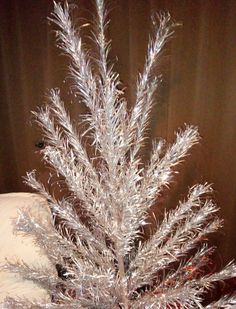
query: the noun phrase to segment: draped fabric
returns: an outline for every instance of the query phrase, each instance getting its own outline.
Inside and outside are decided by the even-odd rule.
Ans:
[[[142,71],[150,27],[150,14],[156,11],[169,11],[174,21],[181,24],[176,30],[174,37],[168,44],[157,67],[157,73],[163,73],[163,83],[156,96],[156,105],[153,110],[150,134],[153,138],[162,136],[170,141],[174,138],[173,132],[185,123],[198,125],[203,142],[194,148],[187,160],[181,167],[166,202],[167,207],[175,206],[179,198],[183,199],[189,187],[195,183],[207,181],[214,184],[216,201],[221,209],[220,213],[225,221],[224,230],[212,240],[220,247],[220,259],[229,260],[236,255],[236,237],[234,221],[236,217],[236,125],[235,121],[236,111],[236,0],[108,0],[111,21],[108,34],[112,41],[111,59],[115,61],[115,67],[119,72],[131,106],[135,98],[134,94],[137,72]],[[1,71],[0,86],[1,147],[0,152],[0,192],[31,191],[23,183],[22,178],[28,170],[36,169],[43,180],[47,179],[48,171],[41,161],[39,150],[42,141],[40,133],[32,123],[31,110],[34,110],[45,101],[45,93],[52,87],[60,87],[75,120],[84,109],[79,104],[71,105],[71,98],[66,89],[67,81],[65,79],[67,60],[60,55],[54,44],[54,33],[46,18],[52,10],[53,4],[52,0],[0,0],[0,67]],[[86,24],[94,9],[91,0],[82,0],[77,3],[80,9],[78,23]],[[156,204],[155,211],[157,215],[161,212]],[[88,32],[88,27],[84,27],[84,31]]]

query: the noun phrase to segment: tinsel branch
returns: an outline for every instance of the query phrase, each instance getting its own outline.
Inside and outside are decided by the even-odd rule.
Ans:
[[[216,301],[211,303],[204,308],[208,309],[219,308],[230,309],[234,308],[234,307],[236,304],[236,295],[226,295]]]
[[[40,286],[49,292],[53,293],[55,290],[56,285],[60,282],[60,280],[56,274],[53,275],[51,269],[43,267],[38,267],[40,266],[34,267],[30,266],[22,261],[13,262],[11,261],[7,261],[7,264],[2,267],[1,268],[1,269],[12,273],[16,273],[18,274],[24,279],[33,281],[36,284]],[[50,276],[47,275],[50,274]]]
[[[61,127],[66,138],[68,144],[72,148],[79,163],[82,164],[85,169],[86,174],[91,178],[91,182],[93,182],[95,187],[99,187],[99,182],[97,173],[95,168],[92,164],[85,149],[82,144],[79,137],[79,133],[78,133],[73,125],[69,115],[65,109],[64,104],[60,97],[60,93],[58,89],[52,89],[49,94],[50,105],[51,113],[54,114],[58,122]],[[46,139],[49,138],[49,141],[55,141],[53,132],[47,132],[48,125],[44,121],[43,117],[39,117],[40,113],[38,115],[39,120],[42,119],[39,123],[44,130],[49,134],[45,134]]]
[[[58,263],[62,263],[64,256],[66,259],[68,252],[70,255],[74,252],[78,252],[76,246],[70,241],[61,235],[51,226],[50,228],[41,222],[39,218],[32,217],[27,211],[21,211],[20,215],[15,223],[15,231],[18,233],[22,233],[26,235],[32,235],[35,243],[43,250],[45,254],[51,253],[48,256],[51,261],[54,264]]]
[[[130,119],[130,131],[132,135],[132,140],[134,144],[131,153],[131,159],[133,160],[136,156],[143,142],[145,130],[148,125],[153,103],[154,98],[154,94],[158,85],[159,85],[161,81],[161,77],[157,78],[153,73],[153,71],[156,65],[160,55],[166,43],[173,33],[173,29],[175,25],[172,21],[169,14],[161,14],[153,16],[153,21],[154,33],[153,37],[150,37],[147,52],[147,56],[142,74],[140,74],[137,82],[137,86],[136,103],[132,111]]]
[[[37,121],[43,130],[47,144],[45,148],[41,151],[44,157],[45,161],[54,167],[56,171],[64,177],[70,191],[81,200],[86,210],[89,211],[100,224],[106,226],[103,221],[103,216],[99,215],[103,210],[99,208],[103,206],[103,204],[98,202],[97,195],[104,196],[100,190],[101,188],[96,172],[79,142],[76,134],[71,126],[70,128],[65,121],[64,130],[66,125],[67,131],[71,131],[69,140],[67,135],[67,140],[62,134],[62,130],[56,123],[51,111],[50,107],[47,107],[43,110],[42,108],[38,113],[34,113],[37,117]],[[53,106],[54,113],[57,107],[57,114],[59,108],[62,110],[62,106],[59,107],[59,101],[58,93],[54,91],[51,91],[51,102]],[[75,152],[74,148],[68,149],[68,142],[77,144]],[[66,114],[61,113],[61,119],[59,119],[59,123],[63,120],[68,120]],[[97,209],[93,209],[95,205]]]
[[[93,74],[91,69],[90,62],[88,58],[88,54],[84,51],[82,42],[79,31],[73,27],[72,22],[70,16],[70,8],[67,2],[64,3],[64,6],[58,3],[54,3],[54,12],[51,20],[58,25],[60,30],[57,31],[58,47],[66,54],[71,58],[72,63],[70,69],[70,74],[74,81],[74,90],[82,97],[85,104],[91,111],[92,114],[97,106],[96,91],[97,84],[96,79]]]
[[[134,164],[133,172],[131,172],[132,177],[129,178],[129,173],[126,174],[129,181],[128,188],[130,188],[130,196],[124,195],[126,204],[124,210],[124,221],[122,229],[125,236],[125,246],[124,251],[129,252],[132,248],[131,244],[139,231],[140,226],[145,224],[148,210],[154,203],[159,194],[164,187],[169,185],[172,179],[174,172],[174,167],[183,160],[183,159],[187,154],[190,148],[199,141],[199,134],[196,127],[186,126],[185,130],[178,132],[174,144],[169,147],[162,157],[160,157],[160,151],[162,147],[162,143],[155,144],[147,169],[134,173],[138,167]],[[129,193],[127,186],[122,190]],[[130,168],[132,168],[132,164]]]
[[[66,238],[62,236],[57,234],[53,235],[59,238],[57,242],[63,241],[66,249],[69,244],[72,252],[79,251],[83,250],[83,255],[86,255],[86,258],[95,259],[97,255],[94,255],[94,252],[103,252],[103,256],[107,258],[107,262],[114,259],[114,256],[111,250],[106,246],[104,238],[101,239],[98,234],[94,235],[89,228],[84,225],[81,220],[73,206],[69,201],[65,199],[61,200],[56,200],[46,189],[43,184],[38,181],[34,172],[32,172],[27,174],[27,176],[25,179],[26,183],[39,192],[43,196],[47,199],[51,210],[54,217],[56,216],[60,218],[60,225],[63,231],[69,230],[73,230],[73,237],[76,241],[74,243],[68,242]],[[33,228],[27,231],[28,232],[36,233],[38,228]],[[18,229],[24,229],[24,224],[17,224]],[[56,249],[60,251],[60,247],[57,246]],[[102,257],[100,254],[98,254],[100,260]],[[49,237],[46,232],[44,236]],[[94,262],[98,264],[98,259]],[[92,253],[88,248],[93,251]],[[66,237],[69,237],[68,233]],[[39,237],[41,234],[39,232]]]
[[[159,270],[163,270],[173,262],[186,255],[190,250],[194,248],[197,242],[201,241],[202,236],[216,231],[221,225],[221,221],[215,217],[211,218],[217,209],[211,201],[200,202],[201,195],[207,193],[209,186],[198,186],[190,192],[188,199],[185,203],[181,203],[173,213],[165,217],[162,223],[150,240],[140,247],[136,256],[131,263],[131,269],[134,270],[131,277],[131,289],[136,289],[144,284],[151,284],[154,276]]]
[[[164,289],[173,288],[177,286],[184,286],[187,282],[193,278],[198,278],[205,272],[205,268],[211,264],[211,259],[210,257],[214,251],[214,248],[208,248],[205,243],[196,253],[196,254],[188,259],[183,259],[178,268],[173,270],[164,272],[163,276],[157,282],[157,286],[156,290],[161,291]]]

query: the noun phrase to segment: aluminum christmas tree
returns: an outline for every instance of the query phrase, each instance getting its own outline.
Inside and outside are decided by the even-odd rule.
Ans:
[[[143,72],[138,76],[135,102],[131,110],[127,110],[127,101],[117,74],[108,60],[110,43],[105,36],[107,21],[103,0],[95,0],[97,13],[92,36],[97,48],[97,58],[89,53],[82,43],[80,29],[75,28],[70,16],[70,8],[67,2],[63,5],[55,3],[52,20],[60,28],[57,32],[58,45],[62,51],[70,57],[70,76],[73,81],[72,87],[76,100],[85,104],[89,111],[83,118],[85,130],[81,134],[73,124],[57,89],[51,90],[48,104],[36,113],[37,121],[43,130],[46,146],[42,151],[44,160],[54,168],[61,182],[63,180],[70,193],[60,200],[56,199],[36,178],[35,172],[28,173],[26,180],[28,184],[47,199],[49,203],[55,228],[50,230],[38,219],[33,218],[26,212],[22,212],[17,222],[16,230],[33,236],[58,271],[58,275],[52,274],[46,269],[32,269],[29,265],[18,263],[10,263],[4,267],[20,274],[25,278],[32,280],[49,292],[53,301],[49,303],[7,298],[3,308],[100,308],[121,308],[125,309],[152,308],[232,308],[236,303],[236,296],[228,295],[209,305],[202,305],[205,292],[214,287],[214,283],[236,276],[236,266],[231,263],[217,273],[204,274],[204,270],[209,263],[213,249],[207,246],[206,235],[216,231],[223,223],[216,215],[217,207],[209,197],[212,191],[208,184],[199,184],[190,189],[188,196],[173,210],[166,213],[162,222],[157,224],[155,231],[147,241],[143,240],[142,227],[147,224],[150,213],[150,208],[154,205],[164,188],[169,186],[177,164],[182,161],[191,147],[199,141],[199,134],[197,128],[188,126],[178,132],[174,144],[168,145],[163,139],[153,143],[149,163],[143,163],[141,151],[145,146],[146,132],[151,114],[155,91],[160,83],[160,77],[153,75],[156,62],[165,44],[172,34],[174,25],[168,14],[156,15],[153,19],[154,31],[149,43]],[[85,146],[85,137],[87,142],[91,141],[89,148]]]

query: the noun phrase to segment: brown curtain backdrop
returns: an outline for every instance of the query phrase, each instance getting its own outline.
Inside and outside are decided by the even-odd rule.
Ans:
[[[151,130],[151,137],[163,136],[170,141],[174,138],[173,132],[185,123],[191,123],[197,125],[203,138],[201,145],[195,147],[185,163],[179,169],[175,184],[171,188],[172,195],[167,198],[167,207],[175,206],[179,198],[183,198],[188,188],[197,182],[209,182],[214,184],[216,200],[221,209],[221,215],[225,221],[224,229],[214,240],[220,248],[220,259],[228,260],[236,256],[236,232],[235,228],[236,210],[236,147],[235,143],[236,133],[236,19],[236,0],[108,0],[111,20],[109,34],[113,42],[111,58],[116,61],[115,67],[119,72],[126,87],[131,106],[133,100],[137,72],[142,70],[150,26],[150,14],[155,11],[169,11],[175,21],[183,24],[177,28],[174,38],[168,45],[156,71],[163,73],[164,82],[156,97],[157,104],[154,109]],[[36,146],[41,141],[40,134],[32,123],[30,112],[45,101],[45,92],[52,87],[61,87],[64,95],[68,96],[64,83],[67,61],[59,55],[54,43],[54,34],[46,18],[51,12],[53,5],[52,0],[0,0],[0,68],[1,72],[0,87],[1,146],[0,151],[0,192],[30,191],[22,182],[22,177],[28,170],[37,169],[42,179],[46,179],[47,171],[42,162]],[[92,0],[78,1],[80,19],[79,22],[84,23],[86,18],[90,18],[93,10]],[[78,104],[72,105],[69,97],[67,105],[76,119],[82,110]]]

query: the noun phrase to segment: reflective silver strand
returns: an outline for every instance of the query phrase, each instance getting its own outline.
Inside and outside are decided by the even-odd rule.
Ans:
[[[59,200],[37,179],[35,171],[28,173],[25,179],[27,183],[47,200],[52,214],[52,225],[45,225],[42,218],[33,217],[23,210],[15,224],[16,231],[34,237],[35,242],[49,258],[57,271],[32,267],[20,261],[10,261],[3,269],[20,274],[24,279],[31,280],[48,291],[52,297],[52,302],[36,302],[23,299],[7,298],[1,308],[48,309],[73,309],[84,308],[97,309],[204,308],[232,308],[236,303],[235,296],[228,295],[204,307],[202,303],[206,291],[213,288],[215,282],[236,276],[236,266],[231,263],[217,273],[206,274],[205,271],[210,262],[213,249],[206,244],[207,235],[216,231],[223,223],[216,215],[217,207],[209,197],[213,189],[207,184],[199,184],[190,189],[187,198],[179,203],[175,209],[165,213],[162,222],[158,223],[154,233],[146,242],[142,238],[142,228],[148,221],[150,208],[153,206],[165,187],[169,187],[176,170],[176,166],[183,161],[191,147],[198,143],[200,138],[196,127],[187,125],[176,133],[176,138],[171,146],[164,139],[154,143],[149,162],[144,165],[140,151],[145,145],[145,140],[155,93],[161,82],[161,76],[154,76],[154,69],[165,44],[173,34],[174,25],[171,21],[169,14],[155,15],[153,19],[153,34],[150,38],[143,72],[138,75],[135,104],[131,110],[127,110],[127,102],[118,74],[113,71],[113,66],[108,60],[110,42],[105,35],[108,24],[106,11],[103,0],[95,0],[96,14],[91,35],[96,46],[96,56],[90,54],[82,41],[80,30],[75,27],[71,18],[71,7],[66,1],[63,5],[55,2],[51,20],[57,25],[57,45],[70,59],[69,73],[76,101],[84,103],[89,111],[84,117],[84,132],[79,132],[72,122],[63,102],[58,89],[52,89],[48,95],[48,104],[34,113],[44,135],[46,146],[42,151],[44,161],[54,169],[59,179],[68,190],[68,194]],[[87,149],[84,144],[84,136],[91,142],[91,149]]]

